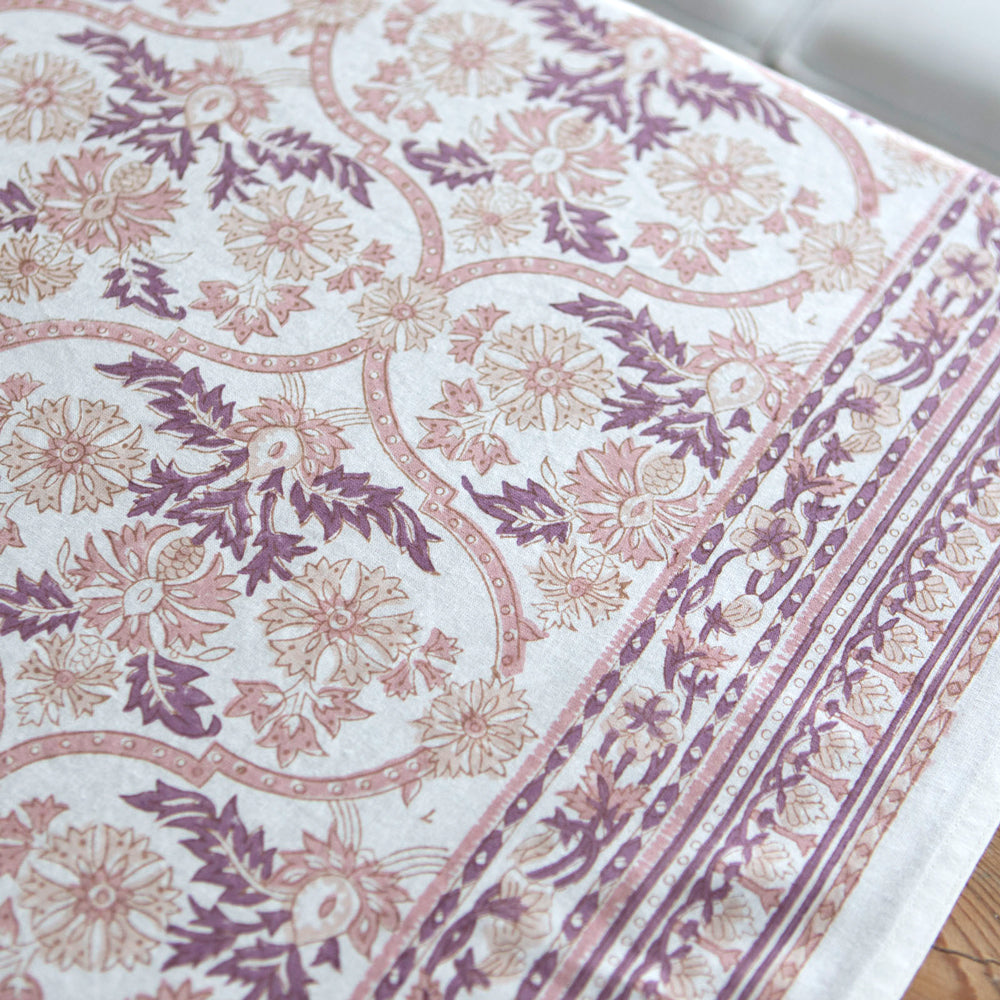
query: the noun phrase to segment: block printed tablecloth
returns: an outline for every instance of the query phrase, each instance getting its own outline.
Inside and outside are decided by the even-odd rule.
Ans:
[[[2,0],[0,10],[0,981],[1,1000],[446,1000],[791,998],[830,941],[851,939],[850,899],[951,735],[1000,627],[1000,358],[997,182],[628,7],[561,0],[142,0]]]

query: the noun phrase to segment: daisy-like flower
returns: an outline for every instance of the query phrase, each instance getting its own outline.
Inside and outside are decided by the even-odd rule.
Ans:
[[[379,346],[400,349],[425,349],[432,338],[443,333],[450,323],[446,298],[435,286],[410,278],[399,277],[384,279],[377,285],[366,291],[360,302],[350,307],[357,316],[360,333]]]
[[[264,87],[252,77],[242,72],[240,67],[232,65],[217,57],[210,62],[196,60],[194,68],[176,73],[169,89],[184,99],[184,119],[190,130],[205,129],[224,121],[242,135],[252,119],[268,120],[268,105],[275,100]]]
[[[486,251],[496,244],[505,249],[516,244],[530,233],[535,217],[530,196],[513,185],[481,183],[465,191],[452,210],[451,217],[463,224],[452,231],[458,249],[464,252]]]
[[[807,549],[801,538],[801,528],[794,514],[789,511],[773,512],[752,504],[744,526],[733,532],[732,542],[746,554],[746,560],[750,568],[764,574],[782,569],[793,561],[806,555]]]
[[[576,629],[576,624],[586,616],[593,626],[606,620],[624,605],[629,581],[623,578],[608,558],[601,553],[579,548],[573,544],[555,544],[540,559],[537,569],[528,571],[546,600],[535,605],[545,626]]]
[[[774,166],[765,150],[746,140],[729,138],[716,135],[691,135],[677,141],[676,148],[661,156],[649,172],[667,206],[679,215],[710,224],[745,225],[758,215],[765,214],[777,204],[783,185],[777,173],[763,168]]]
[[[523,186],[536,197],[546,199],[579,196],[598,196],[620,181],[625,173],[625,153],[621,143],[616,143],[605,130],[579,112],[535,108],[511,113],[509,125],[498,117],[493,128],[486,138],[486,146],[500,164],[501,175],[508,181]]]
[[[47,400],[28,410],[8,444],[0,445],[0,464],[7,470],[9,478],[28,504],[37,507],[40,512],[50,509],[61,511],[66,503],[75,514],[84,509],[95,511],[101,506],[113,504],[115,495],[127,489],[132,474],[145,464],[146,451],[139,445],[141,430],[121,417],[117,406],[101,401],[75,400],[65,396],[55,400]]]
[[[935,274],[942,279],[948,288],[961,297],[969,297],[995,288],[998,283],[997,267],[990,252],[982,249],[975,250],[961,244],[950,244],[942,252],[933,269]]]
[[[83,620],[87,625],[97,629],[120,649],[138,652],[168,649],[176,643],[185,649],[204,644],[205,637],[225,627],[234,614],[230,605],[239,593],[230,586],[237,578],[224,573],[221,555],[212,556],[171,525],[158,525],[148,529],[142,522],[125,526],[120,533],[105,531],[109,555],[102,554],[92,536],[87,536],[84,556],[77,558],[77,566],[69,572],[85,602]]]
[[[307,189],[302,189],[299,207],[293,210],[289,203],[296,188],[290,186],[282,189],[270,188],[261,191],[223,217],[220,229],[236,263],[250,271],[265,275],[273,259],[278,262],[276,280],[310,280],[333,262],[340,261],[356,243],[349,224],[344,226],[330,225],[344,217],[340,203],[331,201],[324,195],[314,195]]]
[[[601,450],[587,449],[579,454],[575,469],[570,471],[567,491],[577,498],[576,513],[582,520],[582,531],[606,551],[641,568],[647,561],[661,561],[670,558],[677,537],[690,528],[699,492],[680,498],[672,497],[683,480],[683,462],[651,455],[656,461],[642,461],[651,450],[648,446],[639,446],[629,439],[618,445],[609,440]]]
[[[930,147],[919,145],[908,138],[904,142],[891,135],[882,140],[881,147],[890,160],[890,172],[893,178],[907,184],[918,185],[943,181],[951,175],[954,169]]]
[[[73,259],[54,242],[47,241],[38,234],[15,235],[12,240],[0,248],[0,301],[14,301],[23,304],[30,296],[41,300],[73,285],[80,267]]]
[[[624,751],[630,752],[640,762],[648,760],[671,744],[676,744],[683,737],[683,724],[681,720],[681,703],[679,697],[672,692],[657,692],[645,687],[634,687],[627,692],[604,723],[605,729],[617,733]]]
[[[846,223],[817,224],[808,230],[796,252],[800,265],[809,272],[816,287],[824,291],[845,291],[855,288],[863,288],[880,274],[885,264],[884,241],[869,221],[856,217]]]
[[[136,964],[148,964],[152,948],[159,944],[169,921],[180,909],[175,902],[181,891],[173,887],[171,870],[162,857],[149,849],[148,838],[101,823],[81,830],[71,827],[65,836],[51,835],[22,884],[22,903],[30,914],[32,930],[46,960],[64,970],[74,966],[87,970],[107,971],[119,965],[131,970]]]
[[[858,431],[872,430],[878,426],[892,426],[899,423],[900,417],[898,406],[899,390],[896,386],[880,383],[863,373],[855,380],[853,397],[849,402],[851,420],[853,428]]]
[[[53,158],[48,170],[42,173],[38,186],[44,197],[40,220],[74,245],[90,253],[104,247],[122,250],[130,246],[147,244],[153,236],[166,234],[157,223],[174,222],[173,210],[182,206],[181,191],[164,181],[154,188],[146,189],[153,175],[151,165],[135,161],[116,164],[121,155],[99,148],[92,150],[82,149],[78,155],[64,157],[64,164]]]
[[[73,137],[86,122],[101,100],[93,78],[82,71],[76,63],[68,59],[44,53],[32,55],[17,55],[0,63],[0,133],[10,140],[58,140]]]
[[[558,430],[566,426],[577,428],[592,423],[601,401],[613,385],[611,373],[605,368],[600,354],[583,342],[578,334],[543,325],[495,331],[478,369],[482,384],[489,389],[491,397],[505,414],[507,423],[517,425],[521,431],[531,427]]]
[[[527,725],[530,708],[522,693],[514,688],[513,679],[501,682],[478,679],[464,685],[452,685],[432,702],[426,714],[413,723],[419,728],[422,746],[432,751],[435,774],[453,776],[464,774],[473,776],[486,773],[502,776],[506,774],[505,763],[518,755],[526,741],[536,735]]]
[[[453,12],[430,18],[424,31],[412,46],[411,53],[415,62],[437,88],[450,96],[467,95],[473,97],[495,96],[505,92],[522,79],[532,60],[533,56],[525,36],[516,33],[500,19],[475,13]]]
[[[106,700],[115,689],[120,672],[115,669],[115,651],[100,639],[89,636],[80,637],[54,635],[40,638],[37,647],[20,667],[18,679],[30,682],[33,686],[31,691],[14,699],[17,705],[20,723],[40,725],[44,719],[58,725],[61,711],[66,708],[73,719],[92,715],[95,707]]]
[[[399,656],[415,644],[413,612],[406,608],[407,596],[396,577],[388,576],[383,567],[370,568],[350,558],[333,563],[323,559],[308,565],[281,590],[278,597],[268,600],[268,609],[260,616],[272,647],[278,654],[277,664],[292,676],[303,675],[316,680],[322,664],[324,679],[354,688],[364,686],[374,674],[388,670]]]
[[[248,450],[247,475],[251,478],[263,478],[279,467],[294,473],[306,487],[311,487],[317,475],[336,467],[340,452],[350,447],[341,436],[342,428],[326,415],[294,404],[286,399],[261,398],[259,405],[239,410],[243,420],[231,425],[226,433],[235,439],[246,443]]]

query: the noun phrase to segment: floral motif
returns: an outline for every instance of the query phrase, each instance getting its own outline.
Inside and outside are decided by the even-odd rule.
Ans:
[[[506,904],[511,904],[515,917],[498,916],[490,918],[486,935],[491,950],[481,966],[488,976],[500,978],[518,975],[529,965],[523,946],[528,942],[544,938],[551,931],[551,889],[526,878],[518,869],[512,869],[501,878],[497,894],[498,908],[506,909]]]
[[[407,350],[415,348],[425,349],[433,338],[442,334],[449,323],[446,298],[436,287],[416,280],[398,277],[385,279],[365,293],[360,302],[350,307],[357,316],[361,334],[379,346]]]
[[[492,683],[478,679],[462,686],[452,685],[432,702],[427,713],[416,721],[422,744],[433,752],[435,774],[440,776],[465,774],[474,776],[486,773],[502,776],[506,774],[505,764],[517,756],[527,740],[536,735],[526,724],[530,709],[521,691],[515,690],[512,680]]]
[[[75,261],[54,241],[49,241],[37,234],[16,236],[9,242],[0,247],[0,301],[12,301],[23,304],[30,297],[44,299],[73,285],[81,265]]]
[[[223,218],[220,229],[236,263],[252,272],[266,275],[273,260],[278,264],[274,278],[278,281],[310,280],[334,262],[341,260],[356,243],[350,226],[328,225],[344,217],[341,204],[304,190],[297,209],[292,209],[289,204],[297,188],[289,186],[281,189],[271,188],[257,193],[239,208],[235,208]]]
[[[458,249],[465,252],[486,251],[498,245],[504,249],[515,246],[531,232],[535,218],[530,197],[514,185],[481,183],[464,192],[451,211],[451,217],[462,224],[452,232]]]
[[[575,630],[585,615],[592,625],[607,620],[624,605],[629,581],[622,578],[617,568],[601,553],[571,544],[556,544],[540,558],[537,569],[529,571],[544,599],[536,607],[544,625],[551,627],[563,627]]]
[[[499,159],[501,176],[508,181],[522,185],[534,196],[545,199],[572,196],[597,196],[619,182],[624,174],[624,154],[618,144],[592,121],[581,115],[556,109],[532,109],[511,113],[509,125],[499,117],[486,139],[487,148]]]
[[[690,135],[679,140],[675,149],[661,156],[650,172],[666,205],[680,216],[710,223],[744,226],[757,216],[765,214],[776,205],[783,186],[776,172],[759,169],[773,164],[763,149],[746,140],[729,139],[716,135]]]
[[[991,254],[984,250],[977,250],[958,244],[949,244],[942,252],[934,267],[935,272],[955,294],[964,297],[970,297],[995,288],[1000,280],[997,271],[997,266]]]
[[[268,106],[275,100],[265,87],[239,68],[216,57],[210,62],[196,60],[193,68],[176,74],[170,89],[184,99],[184,117],[188,128],[193,130],[212,127],[223,121],[240,133],[245,133],[252,119],[267,120],[269,116]]]
[[[75,513],[85,509],[95,512],[100,506],[113,504],[116,495],[127,489],[132,474],[144,465],[146,453],[139,443],[142,432],[119,415],[118,407],[102,401],[73,400],[66,396],[29,408],[9,443],[0,446],[0,459],[16,489],[24,496],[25,502],[41,510],[61,511],[65,506]]]
[[[858,377],[854,385],[854,397],[850,405],[851,424],[856,431],[871,430],[878,426],[892,426],[900,422],[900,416],[898,408],[899,390],[896,386],[877,382],[869,376],[863,374]]]
[[[21,723],[40,725],[45,719],[58,725],[62,709],[67,709],[73,718],[92,715],[95,707],[106,700],[116,688],[120,672],[115,669],[115,651],[101,640],[90,636],[68,637],[55,635],[40,638],[37,647],[20,667],[18,678],[33,684],[31,691],[14,699],[18,706],[18,716]]]
[[[578,334],[543,324],[535,327],[515,327],[494,333],[478,369],[483,384],[489,389],[491,397],[505,414],[508,424],[516,424],[520,431],[532,427],[556,430],[566,426],[576,428],[592,423],[601,401],[613,384],[611,374],[604,366],[600,354],[584,343]]]
[[[100,95],[93,78],[82,71],[76,63],[63,57],[41,53],[32,55],[16,55],[0,64],[0,131],[8,140],[57,140],[74,137],[97,107]]]
[[[575,468],[569,472],[570,482],[566,490],[577,498],[576,512],[582,521],[582,531],[607,551],[640,568],[651,560],[661,561],[670,557],[674,544],[689,525],[694,508],[690,497],[671,499],[683,480],[683,463],[672,459],[660,460],[649,447],[626,440],[619,445],[610,440],[600,450],[588,449],[580,453]]]
[[[417,631],[412,610],[404,609],[408,599],[399,579],[388,575],[383,567],[370,568],[349,558],[335,562],[322,559],[306,566],[275,599],[268,599],[268,608],[261,617],[272,647],[278,654],[277,662],[290,676],[304,675],[316,680],[323,665],[323,676],[333,682],[359,687],[367,683],[373,675],[387,671],[400,654],[415,645],[414,635]]]
[[[807,550],[801,538],[801,528],[794,514],[789,511],[773,512],[752,504],[744,525],[733,533],[732,542],[746,554],[746,561],[751,568],[764,574],[783,569],[791,562],[804,556]]]
[[[22,884],[22,901],[31,914],[32,928],[45,959],[64,970],[74,966],[107,971],[119,965],[131,970],[136,964],[146,964],[172,916],[180,910],[174,901],[181,893],[173,887],[171,871],[160,856],[149,849],[147,838],[103,824],[80,829],[71,827],[65,836],[51,835]]]
[[[357,22],[375,8],[377,0],[292,0],[292,7],[298,26],[311,32],[320,27],[329,27],[349,30],[355,26]]]
[[[533,57],[526,38],[516,33],[499,19],[475,13],[444,13],[429,20],[425,29],[411,49],[413,59],[434,85],[446,94],[482,97],[503,94],[522,78]]]
[[[203,644],[209,635],[223,628],[234,614],[231,604],[238,592],[230,587],[236,577],[224,574],[222,556],[212,554],[170,525],[157,525],[149,529],[142,521],[124,527],[120,533],[105,531],[108,555],[101,552],[91,535],[86,536],[85,555],[77,558],[76,565],[70,572],[84,601],[83,619],[120,648],[134,652],[169,648],[176,643],[185,649]]]
[[[285,398],[263,398],[258,405],[241,409],[239,413],[243,419],[229,426],[227,433],[235,440],[245,442],[248,450],[247,475],[252,478],[262,478],[279,468],[293,473],[307,487],[311,487],[317,475],[337,467],[340,452],[351,446],[341,436],[342,430],[328,414],[316,414],[312,409],[297,405]]]
[[[624,751],[640,761],[646,761],[669,746],[678,742],[683,737],[683,727],[680,717],[681,706],[680,699],[672,692],[655,692],[645,687],[634,687],[625,694],[604,724],[607,731],[616,733]]]
[[[173,212],[183,204],[180,191],[165,180],[153,188],[148,187],[153,176],[153,169],[146,163],[131,161],[117,163],[121,154],[107,152],[101,147],[95,149],[81,149],[78,155],[65,157],[65,166],[54,158],[37,185],[45,198],[41,219],[75,246],[90,253],[105,246],[120,251],[131,246],[141,246],[166,232],[158,223],[171,223],[175,221]]]
[[[884,241],[869,221],[857,217],[846,223],[817,224],[807,231],[796,253],[800,264],[809,272],[817,288],[823,291],[845,291],[856,288],[864,288],[880,274],[885,264]]]

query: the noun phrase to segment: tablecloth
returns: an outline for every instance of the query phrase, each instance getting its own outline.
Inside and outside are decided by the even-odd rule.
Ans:
[[[899,995],[1000,813],[992,741],[1000,624],[999,182],[627,5],[566,0],[141,0],[1,0],[0,8],[0,995],[1,1000],[445,1000],[797,998]]]

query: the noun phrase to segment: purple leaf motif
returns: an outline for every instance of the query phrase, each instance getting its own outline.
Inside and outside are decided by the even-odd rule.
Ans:
[[[236,443],[223,432],[232,424],[234,404],[223,402],[223,386],[207,389],[198,368],[192,368],[185,372],[170,362],[133,353],[128,361],[111,365],[99,364],[95,367],[104,374],[122,379],[125,387],[135,386],[153,397],[146,405],[167,418],[155,429],[180,437],[184,445],[207,450],[232,449]]]
[[[13,588],[0,585],[0,637],[16,631],[23,640],[43,632],[51,633],[64,624],[72,632],[79,614],[73,603],[46,570],[36,582],[18,569]]]
[[[708,398],[702,383],[684,372],[686,352],[673,330],[663,331],[653,322],[645,306],[636,316],[619,303],[599,300],[580,293],[576,302],[554,303],[554,309],[579,318],[588,324],[612,332],[607,339],[625,353],[620,367],[637,369],[644,374],[637,385],[619,377],[620,397],[602,400],[609,419],[602,429],[641,428],[642,435],[677,444],[672,455],[678,459],[692,453],[714,478],[721,474],[723,463],[729,455],[729,438],[719,425],[713,411],[698,408]]]
[[[250,197],[249,189],[251,185],[260,185],[264,183],[251,168],[241,164],[236,160],[230,143],[224,143],[221,160],[211,175],[213,182],[208,189],[210,197],[210,207],[215,210],[223,201],[230,200],[234,196],[243,202]]]
[[[492,181],[495,169],[463,139],[456,146],[439,139],[436,150],[419,149],[415,140],[408,140],[401,145],[406,161],[416,168],[429,173],[431,185],[445,183],[450,190],[464,184],[474,184],[481,180]]]
[[[712,72],[708,70],[700,70],[691,74],[683,81],[670,81],[668,90],[679,108],[690,102],[696,107],[703,122],[715,110],[720,110],[737,120],[744,113],[765,127],[773,131],[786,142],[797,143],[791,131],[792,120],[778,100],[763,93],[760,84],[749,84],[733,80],[728,72]]]
[[[484,513],[500,522],[496,532],[497,536],[514,538],[519,547],[540,539],[565,543],[568,537],[569,527],[568,512],[556,502],[542,485],[530,479],[524,488],[502,482],[502,495],[483,494],[475,491],[467,477],[463,476],[461,483],[477,506]]]
[[[540,14],[539,23],[548,28],[547,39],[562,41],[575,51],[598,53],[609,51],[605,39],[607,32],[607,23],[597,17],[596,8],[584,9],[574,0],[509,0],[513,5],[523,3]]]
[[[127,676],[129,696],[125,711],[140,710],[144,725],[159,721],[178,736],[197,738],[217,735],[221,728],[221,721],[214,715],[206,727],[198,713],[198,709],[214,703],[210,697],[194,686],[193,682],[207,676],[207,671],[194,666],[173,661],[153,651],[135,656],[127,662],[131,670]]]
[[[37,222],[38,208],[31,200],[21,187],[10,180],[4,188],[0,189],[0,229],[10,228],[17,232],[25,229],[30,231]]]
[[[176,294],[177,290],[163,280],[165,269],[141,258],[133,257],[128,261],[103,275],[108,285],[103,297],[117,299],[120,309],[133,305],[162,319],[180,320],[187,314],[183,306],[171,307],[166,296]]]
[[[558,200],[543,206],[543,216],[547,227],[545,242],[557,242],[562,253],[572,250],[592,260],[603,263],[611,263],[625,260],[628,255],[624,248],[619,247],[616,254],[609,244],[618,238],[615,233],[601,225],[610,215],[597,209],[588,209],[562,200]]]
[[[156,102],[162,100],[172,81],[172,74],[163,60],[153,59],[146,47],[145,40],[141,39],[133,46],[124,39],[115,35],[87,29],[80,33],[61,36],[62,40],[82,47],[88,51],[104,57],[105,65],[117,75],[112,85],[130,90],[137,101]]]

